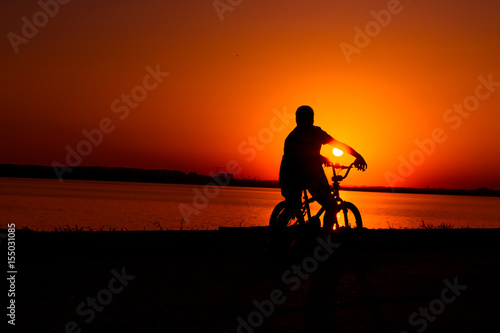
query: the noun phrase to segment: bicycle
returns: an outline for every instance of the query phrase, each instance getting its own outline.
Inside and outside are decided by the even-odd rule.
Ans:
[[[321,207],[317,213],[312,216],[310,204],[317,201],[308,195],[308,191],[304,188],[303,192],[302,203],[300,209],[300,214],[290,212],[286,210],[287,203],[284,200],[276,205],[271,215],[269,225],[273,236],[277,236],[282,235],[287,232],[302,231],[307,225],[312,226],[311,230],[317,230],[320,226],[320,217],[326,211],[325,207]],[[348,166],[330,163],[325,166],[332,167],[333,171],[331,191],[334,199],[337,204],[335,216],[335,220],[333,224],[333,232],[338,232],[342,229],[351,229],[351,222],[354,222],[356,229],[362,229],[363,225],[361,215],[357,207],[352,203],[344,200],[340,198],[340,182],[346,178],[355,164],[354,162]],[[347,170],[344,175],[340,174],[343,170]]]

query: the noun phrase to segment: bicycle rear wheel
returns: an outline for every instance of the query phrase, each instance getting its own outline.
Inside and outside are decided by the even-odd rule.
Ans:
[[[357,207],[353,203],[344,201],[340,205],[340,210],[337,214],[337,220],[340,227],[361,229],[363,227],[361,215]]]
[[[286,201],[282,201],[274,208],[270,218],[269,224],[271,231],[277,232],[284,231],[286,228],[291,227],[298,225],[299,221],[295,214],[287,209],[287,205]]]
[[[287,209],[287,203],[282,200],[274,209],[271,215],[269,223],[270,229],[270,237],[268,240],[268,247],[272,252],[279,253],[287,252],[296,246],[297,239],[304,227],[302,222],[297,217],[295,213]],[[305,214],[304,205],[301,210],[301,214]]]

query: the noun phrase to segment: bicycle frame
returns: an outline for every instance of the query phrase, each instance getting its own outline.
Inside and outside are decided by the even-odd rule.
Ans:
[[[310,230],[316,230],[315,226],[320,226],[320,216],[328,209],[326,205],[321,207],[313,216],[310,205],[317,200],[308,194],[307,189],[303,189],[302,194],[301,203],[299,207],[294,207],[294,212],[286,210],[291,208],[286,200],[281,202],[276,205],[272,212],[269,224],[273,233],[278,234],[290,227],[300,227],[311,226]],[[354,165],[354,163],[349,166],[342,166],[338,164],[333,165],[329,164],[326,165],[333,168],[333,172],[332,183],[330,188],[331,194],[337,205],[331,213],[335,215],[335,219],[327,221],[328,228],[333,227],[333,231],[340,229],[339,222],[342,222],[342,227],[350,229],[350,225],[349,220],[354,221],[357,228],[362,228],[362,219],[358,208],[352,203],[344,200],[340,198],[340,181],[346,178],[350,170]],[[340,170],[347,170],[344,175],[340,175]],[[325,227],[325,221],[323,221],[323,230]],[[329,225],[333,222],[332,226]]]
[[[327,166],[332,168],[333,172],[331,189],[334,199],[338,204],[338,208],[340,205],[343,201],[340,197],[340,182],[347,177],[351,169],[354,165],[354,163],[348,166],[343,166],[338,164],[333,165],[331,164]],[[310,221],[312,217],[320,218],[326,209],[325,207],[321,206],[320,210],[313,216],[311,214],[310,203],[317,201],[313,197],[309,198],[306,188],[303,191],[303,205],[307,215],[307,220]],[[343,175],[337,174],[336,169],[343,170],[347,169],[347,172]],[[302,220],[304,216],[304,213],[302,213],[298,220]],[[301,221],[298,223],[305,222],[306,221]],[[336,213],[341,210],[339,209]]]

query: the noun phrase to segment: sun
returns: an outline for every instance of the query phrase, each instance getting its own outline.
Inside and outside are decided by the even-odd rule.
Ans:
[[[343,151],[337,148],[333,148],[333,154],[337,157],[339,157],[343,155]]]

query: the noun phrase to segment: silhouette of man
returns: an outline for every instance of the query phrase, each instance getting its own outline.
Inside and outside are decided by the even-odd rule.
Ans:
[[[296,112],[296,126],[285,140],[284,151],[280,168],[279,181],[281,188],[281,192],[287,203],[288,214],[283,214],[290,217],[293,211],[298,216],[302,216],[300,213],[302,190],[307,189],[316,201],[325,207],[324,228],[325,232],[331,232],[336,216],[336,203],[331,192],[331,188],[322,166],[324,164],[331,164],[328,159],[320,154],[321,145],[328,144],[334,146],[355,157],[355,167],[363,171],[368,167],[362,156],[349,146],[336,140],[320,128],[314,125],[314,110],[308,106],[300,106]]]

